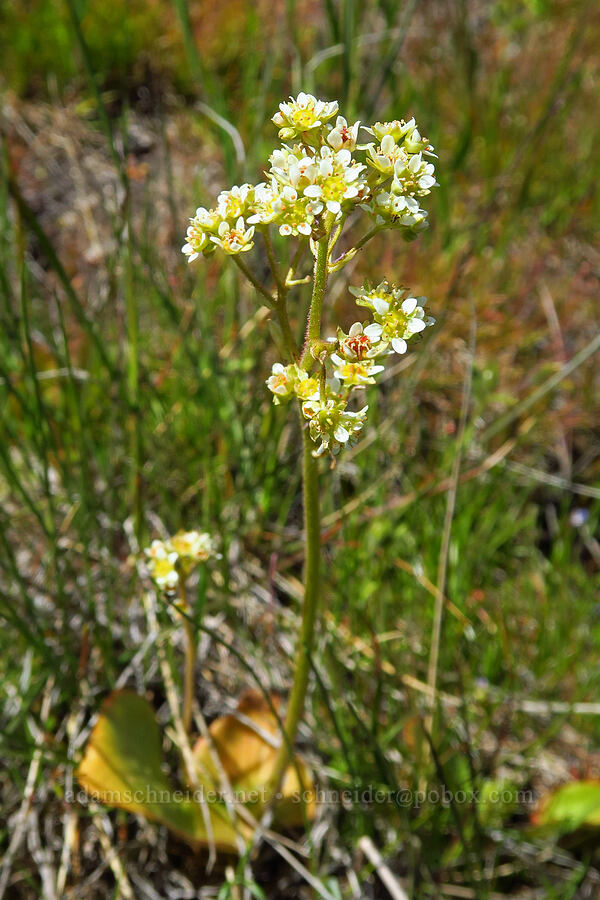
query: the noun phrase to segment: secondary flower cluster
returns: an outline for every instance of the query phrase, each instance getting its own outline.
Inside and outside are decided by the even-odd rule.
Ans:
[[[338,112],[338,101],[324,102],[302,91],[297,98],[281,104],[272,121],[279,127],[279,138],[286,142],[271,154],[265,180],[258,185],[244,184],[219,193],[214,209],[199,207],[190,222],[183,251],[190,262],[202,255],[206,257],[220,247],[228,256],[246,252],[252,248],[256,228],[265,230],[272,223],[284,237],[300,235],[319,237],[325,215],[338,221],[358,207],[368,211],[380,228],[397,228],[408,241],[427,225],[427,212],[420,207],[420,201],[435,185],[434,166],[424,158],[433,155],[433,149],[420,134],[413,119],[381,123],[361,127],[375,139],[359,144],[360,121],[350,124]]]
[[[383,282],[375,288],[365,287],[351,290],[358,305],[371,311],[374,320],[369,324],[354,323],[347,334],[338,328],[337,338],[331,338],[323,352],[321,377],[309,374],[298,362],[285,366],[280,363],[274,363],[271,375],[266,382],[276,405],[295,396],[300,402],[303,416],[307,419],[311,437],[317,445],[316,457],[328,452],[334,455],[344,446],[355,442],[364,424],[368,406],[354,412],[348,408],[351,392],[375,383],[375,376],[385,369],[379,362],[394,353],[404,354],[407,349],[407,341],[427,327],[434,324],[434,319],[426,315],[423,306],[426,298],[406,296],[406,291]]]
[[[162,590],[169,592],[177,588],[180,578],[186,578],[199,563],[205,562],[211,558],[218,558],[214,539],[207,533],[194,531],[180,532],[165,541],[154,540],[149,548],[144,549],[146,560],[150,575],[157,586]]]

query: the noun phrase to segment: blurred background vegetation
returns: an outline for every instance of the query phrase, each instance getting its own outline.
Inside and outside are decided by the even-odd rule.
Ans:
[[[599,897],[598,832],[585,828],[567,836],[536,826],[531,816],[548,791],[569,779],[597,777],[600,610],[600,406],[598,285],[600,12],[592,2],[538,0],[366,0],[256,0],[66,0],[0,1],[1,115],[0,242],[0,543],[3,811],[0,841],[7,854],[6,897],[65,896],[116,896],[105,841],[116,845],[136,897],[194,896],[192,883],[214,897],[220,873],[208,876],[186,850],[151,826],[64,801],[90,720],[109,688],[126,685],[150,695],[161,717],[168,717],[132,558],[142,542],[186,526],[216,532],[224,552],[220,568],[197,582],[197,625],[215,631],[248,662],[266,688],[287,692],[301,587],[302,548],[296,423],[272,404],[263,384],[275,357],[268,315],[235,272],[216,259],[187,266],[180,252],[188,216],[234,182],[257,181],[277,136],[269,120],[281,99],[302,89],[339,100],[344,116],[366,122],[413,115],[439,154],[428,232],[408,246],[389,235],[373,243],[332,285],[328,322],[348,326],[357,317],[347,285],[387,277],[427,296],[438,325],[368,400],[373,414],[363,440],[322,477],[326,558],[325,613],[303,743],[322,785],[479,791],[479,802],[343,808],[325,804],[311,838],[302,841],[306,864],[344,898],[388,896],[368,862],[355,850],[359,836],[369,834],[413,897]],[[238,658],[204,632],[197,698],[209,718],[231,708],[250,677]],[[304,881],[263,852],[254,873],[270,898],[311,896]],[[436,595],[444,601],[437,677],[442,696],[428,743],[423,734]],[[34,788],[34,820],[12,845],[23,801]],[[508,791],[506,803],[484,802],[499,784]],[[308,296],[299,295],[298,328]],[[257,250],[251,264],[267,272]]]

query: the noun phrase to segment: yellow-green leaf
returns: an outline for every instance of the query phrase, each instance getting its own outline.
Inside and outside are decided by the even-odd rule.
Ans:
[[[600,827],[600,780],[582,780],[564,784],[546,797],[534,817],[535,824],[540,825],[557,826],[563,831],[573,831],[582,826],[595,827]]]
[[[198,802],[177,793],[163,771],[159,728],[152,708],[144,698],[127,691],[117,691],[110,695],[104,703],[77,772],[79,783],[93,798],[106,805],[119,807],[165,825],[194,846],[208,845],[209,841],[202,808]],[[222,804],[215,803],[209,806],[215,846],[225,851],[236,852],[236,833]]]
[[[238,713],[252,724],[246,724],[233,714],[216,719],[209,728],[213,747],[233,789],[240,798],[255,797],[254,802],[247,803],[254,815],[259,816],[265,789],[273,772],[277,751],[268,738],[279,734],[278,721],[261,694],[248,690],[238,703]],[[281,796],[274,808],[274,822],[281,827],[302,826],[305,821],[314,818],[315,810],[314,784],[311,772],[301,758],[297,756],[285,772],[281,788]],[[219,774],[214,764],[213,754],[206,740],[200,737],[194,748],[199,777],[212,779],[214,785],[219,785]]]

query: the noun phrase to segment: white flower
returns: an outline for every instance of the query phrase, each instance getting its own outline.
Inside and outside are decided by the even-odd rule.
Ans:
[[[355,163],[348,149],[341,149],[335,152],[328,147],[321,147],[320,154],[316,159],[315,165],[305,170],[304,179],[310,182],[303,187],[303,195],[314,200],[323,203],[327,210],[337,217],[341,214],[342,203],[347,200],[359,202],[363,199],[366,189],[366,182],[360,177],[366,167],[362,164]]]
[[[194,565],[198,562],[204,562],[213,557],[218,557],[215,541],[208,533],[194,530],[187,532],[180,532],[169,539],[168,544],[177,557],[187,568]]]
[[[388,192],[380,192],[371,203],[367,204],[367,208],[375,218],[376,224],[383,225],[393,228],[403,229],[403,237],[408,240],[412,239],[420,231],[424,230],[427,226],[428,212],[421,208],[414,197]]]
[[[176,588],[179,580],[179,575],[175,568],[178,558],[178,554],[169,547],[169,544],[159,540],[154,540],[149,548],[146,548],[144,552],[147,559],[148,569],[151,577],[157,586],[166,591],[171,591]]]
[[[248,251],[252,248],[253,244],[252,238],[255,230],[254,225],[246,230],[244,219],[239,217],[234,229],[226,222],[221,222],[218,228],[218,236],[211,236],[210,240],[223,249],[226,254],[231,255]]]
[[[335,127],[330,131],[327,137],[327,143],[335,150],[339,150],[343,148],[351,151],[355,149],[357,144],[358,134],[360,126],[360,122],[356,122],[353,126],[349,126],[345,118],[338,115]]]
[[[363,387],[367,385],[375,383],[375,375],[384,370],[384,366],[376,365],[372,359],[349,361],[341,357],[337,354],[332,354],[331,359],[332,363],[337,367],[334,371],[334,375],[348,386]]]
[[[399,157],[394,164],[394,180],[392,184],[392,192],[403,195],[422,196],[429,194],[432,187],[437,185],[434,175],[435,169],[433,163],[429,163],[424,160],[421,151],[407,158],[405,154]]]
[[[216,210],[208,210],[199,206],[194,217],[190,221],[186,235],[186,241],[181,250],[188,258],[189,263],[198,258],[200,254],[207,255],[215,249],[210,239],[211,234],[215,234],[221,221],[221,217]]]
[[[240,186],[235,185],[230,189],[226,191],[222,191],[217,198],[217,211],[221,218],[236,221],[241,217],[245,216],[253,199],[255,188],[250,184],[246,183]]]
[[[254,201],[252,206],[253,212],[247,218],[247,222],[252,225],[259,224],[269,224],[276,216],[275,204],[278,194],[276,182],[274,182],[270,185],[263,183],[257,184],[254,190]]]
[[[272,373],[266,382],[268,388],[274,395],[274,404],[278,406],[282,399],[288,399],[294,393],[301,397],[307,398],[315,391],[315,379],[311,379],[306,371],[295,363],[285,366],[279,362],[272,365]]]
[[[338,101],[328,102],[318,100],[312,95],[301,91],[296,99],[290,97],[290,102],[282,102],[279,106],[279,111],[273,116],[272,121],[280,128],[279,133],[280,139],[285,140],[302,135],[305,139],[310,141],[310,133],[319,128],[338,112]]]
[[[368,408],[367,406],[357,412],[353,412],[347,409],[345,399],[335,396],[329,388],[324,398],[320,396],[315,396],[301,406],[304,417],[309,420],[309,428],[311,439],[318,445],[313,455],[319,456],[328,451],[333,454],[337,454],[344,445],[355,441],[363,426]]]
[[[381,142],[385,135],[390,135],[395,142],[399,141],[416,128],[415,119],[411,118],[407,123],[402,119],[383,123],[377,122],[370,128],[364,129],[372,134]]]
[[[380,341],[381,329],[375,322],[365,327],[359,322],[355,322],[351,327],[347,335],[342,330],[338,328],[337,340],[340,354],[344,360],[350,362],[373,359],[387,354],[388,350],[385,342]]]
[[[395,353],[404,354],[407,350],[407,341],[416,334],[435,323],[435,319],[426,316],[423,306],[427,298],[403,297],[404,291],[388,286],[387,282],[382,282],[375,290],[361,290],[351,289],[357,298],[357,304],[372,309],[375,321],[372,325],[368,326],[370,335],[375,340],[379,340],[391,344]]]
[[[394,139],[390,134],[385,134],[382,139],[380,146],[376,147],[373,143],[366,145],[367,155],[367,163],[384,175],[389,175],[393,173],[395,164],[399,159],[404,158],[408,159],[406,152],[400,147],[396,143]]]

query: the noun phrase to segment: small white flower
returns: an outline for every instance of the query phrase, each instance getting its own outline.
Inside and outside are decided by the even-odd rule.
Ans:
[[[390,344],[394,352],[404,354],[407,349],[407,341],[416,334],[422,332],[425,328],[434,324],[435,320],[426,316],[423,306],[427,298],[403,297],[404,291],[390,286],[383,281],[377,288],[370,290],[351,289],[357,298],[357,304],[371,309],[376,321],[367,328],[374,338]]]
[[[218,229],[218,236],[211,236],[210,240],[214,243],[222,248],[226,254],[233,255],[242,252],[247,252],[252,248],[253,244],[252,240],[255,230],[254,225],[246,229],[244,219],[239,217],[233,229],[227,222],[221,222]]]
[[[372,134],[381,142],[386,135],[391,136],[395,142],[400,141],[405,135],[414,130],[416,126],[414,117],[407,122],[403,120],[395,120],[390,122],[380,123],[376,123],[370,128],[365,129]]]
[[[213,557],[218,557],[215,541],[208,533],[194,530],[186,532],[180,532],[169,539],[168,545],[172,550],[180,564],[183,565],[184,571],[190,571],[199,562],[204,562]]]
[[[279,136],[283,141],[302,135],[310,141],[310,133],[318,129],[338,112],[338,101],[327,102],[318,100],[312,95],[301,91],[295,99],[290,97],[290,102],[282,102],[279,106],[279,111],[273,116],[272,120],[279,128]]]
[[[425,161],[421,151],[407,158],[405,154],[399,157],[394,164],[394,180],[392,184],[392,193],[414,196],[426,196],[437,183],[434,176],[435,168],[433,164]]]
[[[333,374],[346,385],[361,387],[375,383],[375,375],[384,370],[383,366],[375,364],[374,360],[366,358],[362,360],[349,361],[341,357],[337,354],[333,354],[330,359],[336,367]]]
[[[388,353],[388,344],[379,340],[383,328],[374,322],[364,328],[360,322],[356,322],[351,327],[347,335],[342,330],[338,328],[337,340],[339,351],[344,360],[351,362],[374,359]]]
[[[327,142],[335,151],[344,148],[350,151],[355,150],[357,143],[358,133],[360,126],[360,122],[356,122],[353,126],[349,126],[345,118],[339,115],[336,120],[336,125],[329,133],[327,137]]]
[[[278,406],[282,399],[289,399],[294,392],[300,396],[304,395],[309,396],[314,390],[314,383],[309,377],[308,373],[297,364],[293,364],[286,366],[280,363],[275,363],[272,367],[272,373],[266,382],[268,388],[274,395],[274,404]],[[303,391],[301,386],[305,383],[307,383],[306,389]]]

